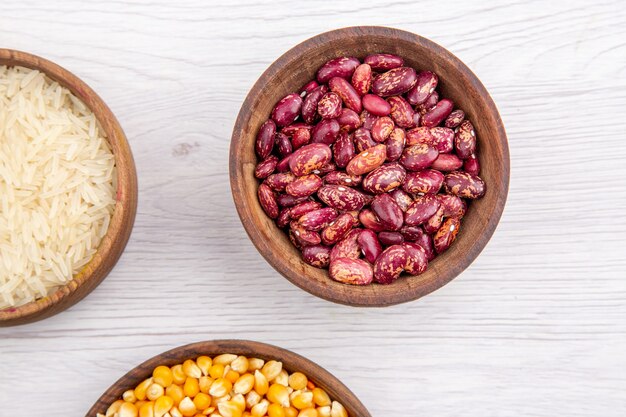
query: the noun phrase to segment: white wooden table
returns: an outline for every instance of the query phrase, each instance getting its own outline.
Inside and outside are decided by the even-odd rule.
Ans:
[[[79,75],[103,97],[119,118],[134,151],[140,181],[140,203],[133,235],[122,259],[107,279],[84,301],[60,315],[32,325],[0,329],[0,417],[81,416],[110,384],[134,365],[166,349],[195,341],[219,338],[245,338],[276,344],[304,355],[330,370],[353,390],[375,416],[625,416],[626,406],[626,10],[620,1],[582,1],[464,2],[367,1],[353,2],[308,2],[253,0],[226,2],[145,0],[96,1],[1,0],[0,7],[0,46],[24,50],[47,57]],[[385,309],[356,309],[332,304],[306,294],[278,275],[258,254],[246,236],[235,212],[228,183],[227,159],[231,129],[240,106],[250,87],[271,62],[298,42],[328,29],[363,24],[387,25],[418,33],[446,47],[467,63],[488,88],[500,110],[508,133],[513,167],[508,204],[499,227],[485,251],[469,269],[446,287],[419,301]]]

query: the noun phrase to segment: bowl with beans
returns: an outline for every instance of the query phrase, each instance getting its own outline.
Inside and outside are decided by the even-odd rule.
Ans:
[[[274,346],[246,340],[216,340],[196,343],[176,348],[153,357],[130,371],[116,382],[101,396],[87,413],[87,417],[192,417],[196,416],[225,417],[368,417],[372,416],[354,394],[334,376],[313,362],[293,352]]]
[[[460,60],[439,45],[412,33],[383,27],[354,27],[323,33],[296,46],[273,63],[252,88],[238,116],[231,141],[230,158],[231,187],[239,216],[254,245],[272,266],[294,284],[315,295],[334,302],[358,306],[385,306],[417,299],[445,285],[468,267],[477,257],[494,233],[506,202],[509,179],[509,158],[507,138],[497,108],[482,83]]]

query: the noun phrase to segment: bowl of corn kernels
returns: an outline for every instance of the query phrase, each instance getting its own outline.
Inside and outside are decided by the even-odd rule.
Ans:
[[[334,376],[308,359],[287,350],[258,342],[239,340],[221,340],[196,343],[176,348],[153,357],[130,371],[109,388],[97,401],[89,411],[86,416],[109,417],[191,417],[198,416],[221,417],[370,417],[370,413],[352,392]]]

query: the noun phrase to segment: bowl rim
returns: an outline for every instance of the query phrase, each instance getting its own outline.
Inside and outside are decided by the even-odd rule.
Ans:
[[[66,69],[55,63],[39,56],[19,50],[0,48],[0,65],[13,66],[21,66],[41,71],[48,77],[68,89],[84,103],[95,115],[114,154],[118,176],[115,207],[108,230],[92,258],[71,281],[44,297],[19,306],[0,309],[0,327],[19,325],[38,321],[59,313],[78,302],[99,285],[118,261],[129,239],[134,223],[137,207],[137,174],[131,150],[126,137],[115,115],[97,93],[78,77]]]
[[[440,288],[456,277],[476,259],[494,233],[503,212],[508,194],[510,175],[510,160],[507,137],[501,117],[493,100],[484,86],[475,74],[462,61],[449,51],[436,43],[419,35],[403,30],[380,26],[356,26],[331,30],[312,37],[292,47],[269,66],[262,74],[247,94],[236,120],[231,139],[229,165],[231,190],[237,211],[245,230],[256,249],[274,269],[295,285],[311,294],[329,301],[346,305],[362,307],[382,307],[415,300]],[[253,224],[243,220],[253,218],[251,209],[244,196],[243,188],[238,182],[240,153],[241,127],[245,125],[249,117],[247,109],[252,108],[257,96],[261,95],[271,79],[275,77],[282,67],[309,51],[340,37],[371,36],[384,37],[419,44],[423,47],[432,50],[435,54],[442,55],[461,71],[480,95],[491,116],[494,118],[497,135],[491,140],[498,140],[502,146],[503,168],[500,178],[502,182],[502,191],[497,197],[494,210],[489,219],[478,240],[448,276],[436,279],[428,285],[420,287],[419,285],[411,286],[408,291],[400,292],[391,297],[382,297],[380,292],[373,296],[344,295],[334,291],[330,291],[314,280],[305,280],[301,276],[305,274],[293,270],[284,263],[278,262],[279,256],[266,250],[260,243],[263,237]]]
[[[112,402],[120,398],[123,392],[149,377],[156,366],[162,365],[171,366],[181,363],[188,359],[194,359],[202,355],[213,356],[226,353],[230,353],[250,357],[258,357],[265,360],[274,360],[281,361],[286,369],[292,372],[298,371],[302,372],[318,386],[324,389],[335,400],[340,401],[350,413],[350,415],[362,417],[372,417],[369,412],[354,393],[336,377],[324,368],[307,358],[284,348],[269,344],[249,340],[227,339],[221,339],[192,343],[174,348],[156,355],[134,367],[112,384],[98,399],[87,413],[85,417],[93,417],[99,412],[104,412]]]

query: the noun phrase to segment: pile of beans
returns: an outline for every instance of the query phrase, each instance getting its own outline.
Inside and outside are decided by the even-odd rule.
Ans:
[[[99,413],[96,417],[301,417],[348,417],[348,413],[341,403],[332,400],[324,390],[318,387],[301,372],[288,373],[283,367],[282,362],[228,354],[223,354],[213,358],[202,356],[171,367],[162,365],[155,368],[151,376],[132,389],[125,391],[120,399],[112,403],[104,414]]]
[[[486,192],[485,182],[478,176],[480,168],[476,153],[476,135],[472,124],[450,99],[440,98],[437,90],[438,76],[430,71],[418,71],[404,65],[404,58],[389,54],[374,54],[366,57],[362,62],[354,57],[341,57],[330,60],[318,70],[316,79],[306,84],[300,92],[287,95],[276,104],[269,119],[261,126],[256,139],[255,148],[259,161],[254,175],[263,182],[258,187],[258,198],[265,213],[287,232],[292,243],[301,251],[305,262],[318,268],[328,268],[330,277],[342,283],[364,285],[373,281],[383,284],[393,283],[403,272],[413,275],[423,274],[429,261],[449,248],[455,239],[467,207],[464,199],[480,199]]]

